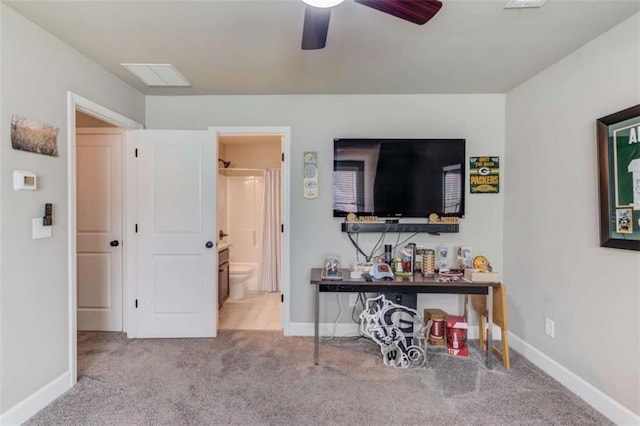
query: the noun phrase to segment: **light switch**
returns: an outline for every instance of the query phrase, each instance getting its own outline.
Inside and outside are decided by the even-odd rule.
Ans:
[[[51,238],[52,236],[52,226],[43,226],[43,221],[42,217],[37,218],[32,218],[32,239]]]

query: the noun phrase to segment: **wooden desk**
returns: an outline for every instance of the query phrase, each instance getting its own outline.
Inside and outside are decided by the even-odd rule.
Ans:
[[[483,283],[465,281],[453,282],[437,282],[437,275],[433,278],[424,278],[419,272],[410,277],[396,277],[392,280],[375,280],[370,282],[363,279],[351,279],[349,269],[343,270],[343,279],[339,280],[321,279],[321,268],[313,268],[311,271],[310,284],[315,286],[314,297],[314,365],[318,365],[319,353],[319,293],[324,292],[373,293],[392,292],[408,294],[425,293],[454,294],[476,294],[487,295],[488,327],[487,339],[488,347],[492,347],[492,330],[493,286],[499,286],[499,282]],[[486,365],[488,369],[492,369],[492,351],[488,350],[486,356]]]

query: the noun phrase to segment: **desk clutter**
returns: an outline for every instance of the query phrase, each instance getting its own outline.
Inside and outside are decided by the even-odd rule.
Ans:
[[[438,281],[445,282],[471,281],[476,282],[499,282],[499,274],[493,271],[488,259],[482,255],[473,257],[471,247],[443,244],[436,249],[426,248],[411,242],[400,248],[390,244],[384,244],[384,254],[376,257],[370,256],[367,261],[353,263],[350,272],[350,277],[354,279],[361,278],[369,280],[386,279],[392,279],[396,277],[413,277],[414,273],[419,273],[426,278],[432,278]],[[328,269],[324,276],[330,278],[336,274]],[[330,264],[325,258],[325,268]],[[456,258],[451,255],[455,249]],[[333,255],[331,259],[340,258]]]

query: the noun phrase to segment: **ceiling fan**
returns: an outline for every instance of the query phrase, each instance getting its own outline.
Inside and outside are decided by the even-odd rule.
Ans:
[[[309,50],[321,49],[325,47],[331,11],[331,8],[339,4],[345,0],[302,0],[307,4],[305,12],[302,41],[302,50]],[[380,11],[405,20],[409,21],[418,25],[422,25],[429,21],[440,10],[442,3],[437,0],[353,0],[357,3],[374,8]]]

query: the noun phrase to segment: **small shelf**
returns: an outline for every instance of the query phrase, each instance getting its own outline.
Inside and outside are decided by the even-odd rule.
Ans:
[[[341,225],[342,232],[356,233],[359,232],[381,232],[426,233],[432,234],[449,233],[455,233],[459,232],[459,224],[455,223],[423,223],[419,224],[403,223],[377,223],[355,222],[343,222]]]

